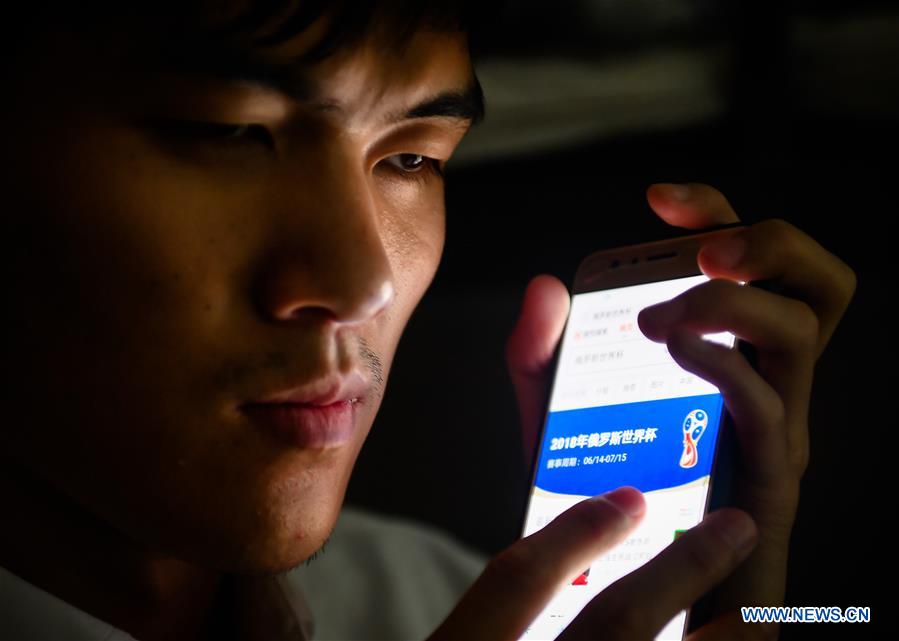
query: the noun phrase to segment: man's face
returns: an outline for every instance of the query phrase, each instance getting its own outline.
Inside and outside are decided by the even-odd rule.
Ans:
[[[302,97],[251,82],[156,71],[130,62],[131,50],[115,37],[106,42],[58,33],[16,87],[15,132],[7,146],[6,223],[12,288],[8,370],[15,373],[13,417],[5,422],[4,448],[15,466],[39,477],[146,548],[222,569],[277,572],[301,562],[321,546],[337,518],[352,467],[375,416],[401,332],[434,275],[445,239],[442,177],[416,155],[446,160],[469,126],[466,118],[407,112],[443,93],[465,94],[473,79],[463,36],[420,31],[400,50],[371,39],[303,69]],[[250,418],[240,406],[301,385],[323,391],[337,378],[368,385],[354,409],[354,430],[348,442],[328,448],[301,447]],[[308,45],[308,34],[265,53],[266,63],[284,64]],[[195,123],[250,123],[250,129]]]

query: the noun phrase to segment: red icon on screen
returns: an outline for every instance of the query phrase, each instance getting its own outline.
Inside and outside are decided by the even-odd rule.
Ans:
[[[577,577],[572,583],[572,585],[588,585],[588,579],[590,568],[587,568],[584,572]]]
[[[680,467],[685,468],[690,468],[695,466],[698,461],[698,452],[697,445],[708,424],[708,415],[700,408],[689,413],[685,419],[683,426],[684,438],[683,442],[684,448],[680,461]]]

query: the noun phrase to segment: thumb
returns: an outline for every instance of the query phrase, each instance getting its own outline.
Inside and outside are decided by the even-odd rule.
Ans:
[[[517,401],[521,425],[525,462],[530,462],[541,425],[550,385],[550,366],[569,313],[570,300],[567,288],[557,277],[543,274],[533,278],[527,286],[518,320],[506,344],[506,360]]]

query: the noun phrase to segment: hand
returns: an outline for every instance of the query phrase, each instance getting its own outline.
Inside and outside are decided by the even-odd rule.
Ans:
[[[705,246],[698,257],[701,270],[713,280],[697,286],[672,301],[646,310],[638,316],[641,329],[652,340],[666,341],[673,358],[683,367],[719,386],[735,424],[740,450],[740,469],[735,481],[736,499],[758,524],[760,543],[751,558],[717,590],[718,611],[729,612],[703,630],[714,636],[739,638],[736,631],[745,629],[732,613],[741,605],[773,605],[782,604],[789,537],[798,501],[799,481],[808,463],[808,408],[814,364],[826,346],[855,292],[856,276],[848,266],[796,228],[782,220],[768,220],[735,234],[747,244],[741,258],[727,248]],[[526,291],[519,320],[506,345],[506,356],[519,407],[526,462],[531,461],[547,400],[551,358],[563,330],[570,300],[564,284],[550,275],[533,278]],[[695,184],[682,191],[671,185],[652,185],[647,194],[651,206],[668,224],[700,231],[706,227],[740,220],[721,193],[708,186]],[[753,370],[740,353],[695,340],[698,334],[728,330],[756,346],[759,370]],[[781,289],[779,294],[738,286],[734,281],[770,280]],[[667,323],[653,317],[665,308],[684,304],[682,315]],[[722,250],[724,260],[717,258],[715,249]],[[740,258],[728,266],[726,258]],[[717,635],[725,627],[733,632]]]
[[[815,363],[825,348],[853,296],[857,276],[847,265],[797,228],[782,220],[767,220],[748,227],[727,240],[704,246],[697,257],[701,270],[712,279],[664,303],[643,310],[637,318],[642,332],[653,341],[665,342],[678,365],[719,387],[732,418],[739,447],[738,467],[734,480],[734,504],[749,513],[759,528],[759,545],[749,559],[715,592],[718,609],[731,610],[743,605],[777,605],[783,602],[789,539],[799,499],[799,484],[809,460],[808,412]],[[667,223],[693,229],[740,220],[723,195],[707,185],[691,184],[684,190],[672,185],[653,185],[648,192],[649,204]],[[700,340],[699,334],[728,331],[756,347],[757,367],[753,369],[740,352]],[[737,285],[737,281],[770,281],[780,293]]]
[[[430,641],[518,639],[561,586],[572,581],[591,561],[621,541],[641,520],[646,508],[641,494],[633,488],[624,488],[578,503],[537,532],[514,543],[490,561],[482,574],[463,596],[459,603],[431,637]],[[625,640],[652,639],[673,617],[726,576],[749,554],[756,542],[756,528],[746,514],[731,508],[713,513],[642,567],[611,585],[591,601],[559,637],[563,640],[590,639]],[[716,622],[697,632],[696,640],[718,638],[766,638],[766,626],[743,624],[738,637]]]

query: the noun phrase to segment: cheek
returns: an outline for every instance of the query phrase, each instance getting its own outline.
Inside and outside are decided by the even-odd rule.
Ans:
[[[211,186],[207,178],[166,161],[133,134],[68,122],[57,138],[52,135],[23,167],[15,198],[21,235],[11,268],[17,277],[11,314],[17,338],[8,353],[17,372],[16,391],[33,409],[19,421],[39,428],[13,431],[22,457],[60,479],[90,476],[83,471],[107,467],[110,460],[122,461],[122,476],[151,475],[176,445],[186,445],[191,433],[208,436],[198,418],[207,416],[211,398],[188,394],[210,359],[222,358],[223,346],[236,343],[216,314],[231,294],[224,279],[241,259],[241,247],[227,239],[240,236],[242,243],[251,243],[255,229],[238,215],[253,196]],[[227,230],[242,225],[241,234]],[[46,403],[50,389],[54,403]]]
[[[45,162],[30,172],[30,184],[25,190],[22,215],[32,219],[31,250],[44,259],[27,265],[32,287],[43,272],[65,279],[65,287],[57,288],[59,294],[74,290],[84,304],[96,302],[83,297],[102,297],[104,310],[114,311],[116,306],[144,312],[157,308],[166,291],[177,292],[216,268],[220,260],[210,248],[216,247],[221,227],[237,223],[229,218],[229,211],[239,210],[239,204],[201,176],[165,161],[137,137],[114,131],[92,131],[89,126],[78,141],[62,141]],[[52,305],[54,298],[40,296],[41,304]]]
[[[197,334],[219,332],[217,313],[234,298],[233,284],[226,282],[246,263],[249,248],[259,237],[258,195],[249,187],[223,181],[163,154],[137,132],[79,122],[67,123],[66,131],[79,133],[78,140],[61,131],[51,154],[46,149],[39,163],[33,163],[20,194],[20,217],[29,219],[25,254],[16,259],[22,278],[17,291],[20,320],[40,341],[37,349],[50,352],[65,346],[91,345],[91,353],[128,354],[133,358],[154,344],[159,350],[179,337],[186,345],[196,344]],[[131,363],[132,376],[140,378],[136,363]],[[80,366],[87,367],[94,361],[82,359]]]
[[[387,350],[392,356],[404,328],[415,308],[432,282],[441,258],[445,239],[445,215],[441,189],[439,197],[413,207],[394,208],[391,213],[385,212],[380,221],[381,232],[393,275],[396,292],[396,299],[389,309],[378,320],[391,328],[384,333],[393,339]]]
[[[443,199],[443,191],[435,186],[426,192],[426,197],[417,200],[401,201],[389,210],[385,209],[380,222],[384,243],[396,282],[397,296],[397,307],[410,314],[432,281],[441,258],[445,240],[445,209]]]

